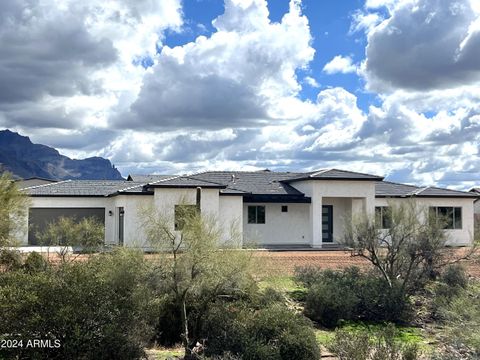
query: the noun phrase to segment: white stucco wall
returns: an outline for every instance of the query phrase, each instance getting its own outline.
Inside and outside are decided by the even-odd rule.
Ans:
[[[303,181],[293,182],[290,184],[301,191],[312,200],[309,210],[309,232],[310,244],[314,247],[322,247],[322,205],[333,205],[333,237],[334,242],[338,242],[343,236],[343,229],[344,219],[354,213],[362,213],[373,214],[375,205],[375,181],[323,180],[307,180]]]
[[[474,214],[473,199],[463,198],[415,198],[415,201],[418,207],[427,209],[431,206],[462,207],[462,229],[453,229],[445,230],[448,238],[447,245],[456,246],[470,245],[472,243],[474,232]],[[388,206],[389,204],[410,201],[409,199],[389,198],[377,198],[375,201],[375,206]]]
[[[238,246],[242,246],[243,234],[243,196],[238,196],[228,195],[228,196],[219,196],[219,211],[218,215],[219,223],[222,229],[222,241],[227,242],[229,246],[233,245],[232,242],[239,242]]]
[[[266,245],[275,245],[300,244],[307,245],[311,243],[309,222],[310,204],[274,203],[244,203],[243,209],[244,243],[252,243],[259,246]],[[265,224],[248,224],[248,206],[254,206],[256,205],[265,206]],[[282,205],[288,206],[288,212],[282,213],[281,210]]]

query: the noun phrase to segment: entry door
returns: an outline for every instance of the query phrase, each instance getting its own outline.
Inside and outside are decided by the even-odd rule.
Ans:
[[[123,246],[124,242],[124,209],[123,207],[119,207],[118,210],[118,244],[121,246]]]
[[[322,208],[322,241],[325,242],[333,242],[333,206],[331,205],[323,205]]]

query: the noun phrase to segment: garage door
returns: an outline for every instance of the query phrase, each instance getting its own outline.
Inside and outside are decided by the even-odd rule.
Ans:
[[[28,241],[29,245],[37,245],[36,233],[43,232],[48,224],[52,222],[56,222],[60,217],[74,217],[77,221],[87,217],[93,217],[105,225],[105,208],[31,208],[29,211],[29,222]]]

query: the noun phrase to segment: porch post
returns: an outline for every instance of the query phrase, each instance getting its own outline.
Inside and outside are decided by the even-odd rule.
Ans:
[[[310,214],[310,223],[312,234],[312,248],[322,248],[322,197],[314,192],[314,193],[311,199]]]

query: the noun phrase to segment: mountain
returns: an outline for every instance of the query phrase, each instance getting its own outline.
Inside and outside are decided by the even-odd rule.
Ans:
[[[11,172],[15,177],[24,178],[37,177],[60,180],[71,179],[96,179],[121,180],[122,177],[119,171],[113,166],[109,160],[99,157],[92,157],[81,160],[72,159],[59,153],[56,149],[45,145],[32,143],[28,136],[23,136],[9,130],[0,130],[0,172],[7,171]]]

